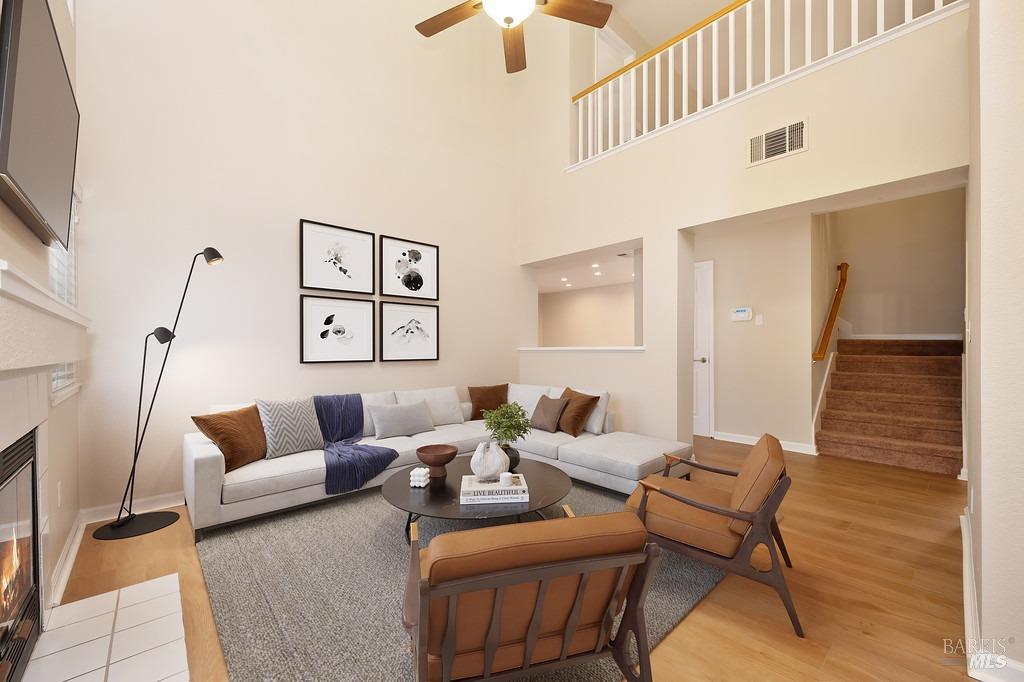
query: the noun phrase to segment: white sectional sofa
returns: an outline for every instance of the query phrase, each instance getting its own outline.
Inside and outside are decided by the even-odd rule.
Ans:
[[[198,432],[184,435],[183,452],[183,474],[185,501],[198,540],[203,530],[337,497],[325,494],[325,466],[322,449],[261,460],[226,473],[224,456],[213,442]],[[627,494],[634,490],[640,478],[664,469],[664,452],[687,458],[693,452],[689,444],[615,431],[615,415],[608,410],[608,393],[578,389],[601,398],[583,433],[576,437],[563,432],[550,433],[536,429],[515,445],[523,457],[543,461],[566,472],[571,478]],[[470,421],[470,402],[451,406],[455,389],[446,388],[364,394],[364,443],[392,448],[399,453],[389,468],[367,483],[364,488],[378,487],[397,470],[417,463],[416,448],[427,444],[442,443],[455,445],[461,454],[473,452],[478,444],[489,439],[483,420]],[[376,439],[368,405],[405,403],[426,400],[435,421],[435,430],[408,436]],[[563,388],[513,384],[509,386],[509,402],[519,402],[531,416],[541,395],[560,396]],[[677,465],[679,475],[685,473],[686,465]],[[214,412],[240,406],[218,406]]]

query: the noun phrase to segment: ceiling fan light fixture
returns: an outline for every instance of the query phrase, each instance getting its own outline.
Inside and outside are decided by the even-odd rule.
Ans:
[[[532,14],[536,7],[536,0],[483,0],[483,10],[500,26],[507,29],[516,27]]]

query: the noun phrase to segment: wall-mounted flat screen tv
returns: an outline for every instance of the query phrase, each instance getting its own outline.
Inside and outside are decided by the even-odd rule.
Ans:
[[[79,112],[47,0],[0,0],[0,132],[0,197],[25,224],[45,243],[60,242],[66,247],[68,243],[79,125]]]

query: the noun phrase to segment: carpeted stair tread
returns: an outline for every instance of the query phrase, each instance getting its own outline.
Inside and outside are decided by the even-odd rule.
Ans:
[[[961,424],[959,420],[940,419],[884,413],[859,412],[828,409],[822,413],[821,428],[829,432],[852,433],[933,444],[958,446],[962,444]]]
[[[913,340],[905,339],[901,340],[885,339],[839,339],[837,346],[839,354],[907,356],[961,356],[963,351],[963,342],[959,340]]]
[[[839,354],[837,358],[836,371],[842,372],[911,375],[961,377],[961,356],[934,356]]]
[[[957,432],[961,432],[961,422],[957,420],[939,419],[924,417],[901,415],[889,413],[876,413],[829,409],[825,409],[822,416],[856,422],[870,422]]]
[[[962,456],[962,447],[958,446],[924,443],[917,441],[890,438],[859,434],[823,430],[818,432],[818,444],[843,444],[876,449],[886,451],[904,452],[924,456],[960,460]]]
[[[827,393],[836,397],[843,397],[893,403],[900,403],[943,406],[961,408],[961,398],[956,396],[940,396],[913,394],[888,393],[880,394],[864,391],[858,391],[835,389],[830,389]]]
[[[955,397],[961,395],[961,377],[916,375],[910,374],[885,374],[835,371],[832,376],[832,386],[840,390],[871,390],[881,393],[917,393]]]

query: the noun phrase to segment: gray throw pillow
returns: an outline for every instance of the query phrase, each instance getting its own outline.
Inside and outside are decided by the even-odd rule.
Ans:
[[[370,405],[369,409],[375,429],[376,438],[381,439],[399,436],[408,436],[434,430],[434,426],[429,408],[426,402],[418,402],[400,405]]]
[[[316,414],[313,397],[304,399],[275,401],[257,400],[256,403],[264,429],[267,443],[267,455],[268,459],[300,452],[323,449],[324,443]]]
[[[546,396],[541,396],[538,401],[531,420],[531,425],[535,428],[553,433],[557,431],[559,420],[569,401],[566,397],[557,399]]]

